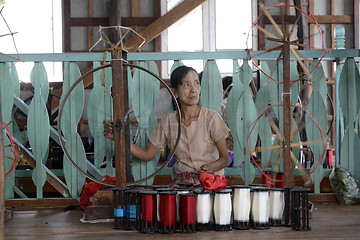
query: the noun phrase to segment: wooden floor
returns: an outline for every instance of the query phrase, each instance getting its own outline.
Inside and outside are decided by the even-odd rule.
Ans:
[[[285,227],[275,227],[265,230],[234,230],[227,232],[200,232],[193,234],[184,234],[178,233],[169,235],[159,234],[145,234],[129,231],[112,230],[113,223],[81,223],[79,219],[83,216],[80,210],[70,210],[66,211],[62,210],[15,211],[12,219],[5,223],[5,240],[22,239],[49,239],[53,240],[60,239],[84,239],[88,240],[95,239],[150,239],[202,239],[206,240],[249,239],[360,239],[360,205],[354,206],[324,205],[317,205],[315,208],[310,221],[311,231],[295,231]]]

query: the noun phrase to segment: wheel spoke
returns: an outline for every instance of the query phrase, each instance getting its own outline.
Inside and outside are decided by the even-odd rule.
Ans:
[[[263,11],[266,16],[272,24],[277,32],[278,32],[281,37],[282,39],[284,35],[283,33],[276,23],[275,21],[270,14],[266,8],[265,8],[263,3],[260,3],[260,7]]]
[[[290,47],[290,50],[293,54],[300,65],[306,74],[306,75],[310,75],[310,73],[307,68],[302,61],[299,56],[296,50]]]
[[[272,146],[265,146],[255,147],[255,151],[258,152],[266,151],[271,150],[278,150],[283,148],[283,145],[276,145]]]
[[[256,25],[257,28],[265,34],[274,39],[276,39],[280,40],[280,38],[279,38],[265,29],[258,25]]]
[[[310,140],[302,142],[295,143],[291,143],[291,147],[298,148],[300,149],[300,147],[305,146],[317,145],[322,144],[322,141],[318,139],[319,140]]]
[[[277,139],[283,143],[284,143],[284,140],[279,130],[279,129],[274,122],[271,122],[270,124],[271,128],[275,133],[276,134],[275,137]]]

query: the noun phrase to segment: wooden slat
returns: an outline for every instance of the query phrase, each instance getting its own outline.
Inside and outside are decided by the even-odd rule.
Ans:
[[[139,17],[140,15],[140,0],[131,0],[131,7],[132,17]]]
[[[113,85],[112,89],[113,97],[113,109],[115,129],[114,133],[115,155],[115,165],[116,185],[122,187],[126,186],[126,157],[130,144],[125,136],[127,127],[123,120],[125,119],[125,115],[129,108],[128,101],[128,92],[127,71],[125,66],[121,63],[123,62],[119,60],[117,61],[112,61],[112,75]],[[126,51],[118,52],[114,50],[111,54],[113,59],[122,59],[127,60]],[[125,138],[125,142],[121,141]]]
[[[153,23],[140,32],[140,35],[146,39],[145,44],[149,42],[161,34],[165,30],[190,12],[204,2],[206,0],[184,0],[184,1],[167,13],[153,22]],[[142,39],[137,36],[134,36],[128,40],[125,44],[125,49],[132,49],[137,50],[138,46],[142,43],[143,39]]]
[[[63,0],[62,3],[62,20],[63,28],[62,26],[63,32],[63,51],[66,52],[70,52],[71,50],[71,43],[70,24],[70,0]]]
[[[336,24],[334,23],[341,24],[347,24],[352,23],[354,22],[354,18],[353,16],[345,15],[316,15],[318,16],[314,16],[314,17],[318,23],[319,24]],[[285,16],[285,18],[284,18],[286,23],[291,24],[295,22],[296,18],[296,16]],[[277,23],[280,24],[281,22],[281,16],[277,15],[273,16],[272,16]],[[308,18],[308,22],[311,24],[313,24],[315,23],[313,19],[312,18]],[[271,24],[269,20],[267,18],[265,21],[265,24]]]
[[[104,17],[94,17],[92,18],[88,17],[85,17],[81,18],[70,18],[69,23],[70,26],[107,26],[111,23],[109,23],[109,19]],[[121,18],[121,24],[124,26],[130,26],[134,25],[141,26],[146,26],[150,24],[156,20],[156,18],[152,17],[123,17],[125,18]]]
[[[92,49],[91,48],[93,45],[93,28],[92,26],[88,26],[88,32],[87,30],[88,38],[88,49]],[[93,0],[88,0],[89,8],[89,13],[88,11],[89,17],[91,17],[92,19],[93,15]]]
[[[5,207],[8,208],[12,207],[21,208],[42,208],[46,207],[48,208],[53,207],[70,206],[70,205],[74,206],[78,206],[79,204],[78,200],[74,199],[58,198],[45,198],[41,199],[22,200],[22,199],[16,200],[18,199],[9,200],[5,201]]]
[[[57,179],[46,171],[46,181],[50,183],[57,191],[65,196],[70,196],[70,193],[65,184],[64,184]],[[37,167],[36,166],[36,162],[34,158],[30,154],[27,150],[28,149],[24,149],[22,145],[20,144],[15,140],[14,139],[14,143],[16,147],[18,153],[21,157],[25,159],[28,164],[33,168]]]
[[[330,193],[328,194],[309,194],[309,201],[310,201],[316,204],[326,204],[326,205],[330,204],[337,205],[339,204],[335,195],[336,194]]]

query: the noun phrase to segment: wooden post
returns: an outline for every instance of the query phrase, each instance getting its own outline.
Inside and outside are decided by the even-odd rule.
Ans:
[[[2,115],[1,100],[1,88],[0,90],[0,123],[1,125],[0,130],[1,128],[0,135],[0,240],[4,240],[4,235],[5,215],[5,174],[4,167],[5,169],[4,154],[3,135]]]
[[[126,133],[127,126],[124,119],[127,112],[129,108],[128,99],[128,92],[127,69],[123,64],[123,60],[127,60],[127,52],[120,50],[112,50],[112,78],[113,82],[112,91],[113,100],[114,120],[114,134],[115,156],[115,166],[116,184],[118,187],[122,187],[126,186],[126,156],[129,156],[129,140]]]
[[[284,186],[289,186],[293,185],[293,166],[291,156],[291,119],[290,96],[290,41],[288,38],[288,34],[286,30],[284,35],[283,58],[283,82],[284,80],[283,89],[283,120],[284,142],[283,154],[284,162],[283,160],[284,168]]]

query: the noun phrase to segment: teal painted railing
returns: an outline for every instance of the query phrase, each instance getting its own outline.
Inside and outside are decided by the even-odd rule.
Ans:
[[[233,59],[233,87],[228,98],[226,118],[233,137],[234,147],[234,167],[229,167],[225,170],[226,175],[241,176],[248,185],[260,172],[250,161],[251,154],[247,146],[248,135],[250,146],[254,148],[259,133],[262,145],[269,146],[276,143],[279,139],[272,140],[266,132],[271,132],[269,125],[263,118],[257,119],[268,104],[269,100],[275,104],[281,102],[282,88],[267,79],[264,74],[260,74],[260,92],[255,99],[251,96],[250,88],[246,87],[252,80],[251,58],[247,50],[237,51],[149,53],[128,53],[127,57],[129,61],[136,61],[140,65],[156,72],[155,60],[175,60],[176,65],[181,64],[181,60],[201,59],[206,61],[203,77],[201,104],[209,108],[220,110],[222,91],[219,72],[216,63],[217,59]],[[22,61],[35,63],[30,79],[34,88],[34,96],[29,106],[20,99],[20,86],[16,71],[16,66],[6,70],[12,63],[11,59],[0,55],[0,75],[2,116],[4,122],[10,123],[13,118],[12,109],[14,105],[27,115],[28,134],[31,148],[31,153],[36,161],[36,167],[31,175],[36,188],[36,198],[43,198],[43,186],[48,173],[61,182],[58,175],[64,175],[66,183],[62,183],[69,194],[62,192],[65,197],[75,198],[79,196],[85,179],[64,159],[64,171],[58,170],[53,171],[45,166],[49,153],[49,138],[58,143],[57,131],[49,123],[47,110],[44,106],[48,93],[47,77],[43,62],[65,62],[63,92],[65,93],[72,83],[81,76],[77,63],[82,62],[93,62],[94,68],[104,61],[104,53],[63,53],[59,54],[23,54],[19,56]],[[111,75],[111,68],[94,74],[94,82],[87,110],[89,127],[94,140],[94,162],[87,161],[85,150],[77,130],[81,115],[84,110],[84,88],[80,85],[74,90],[65,107],[62,123],[63,136],[67,144],[66,148],[79,166],[98,179],[103,175],[114,175],[114,170],[110,161],[114,152],[113,143],[102,136],[102,120],[112,120]],[[336,109],[342,114],[337,122],[340,156],[336,159],[336,163],[342,165],[358,178],[360,177],[359,159],[355,158],[359,150],[359,128],[360,85],[357,61],[360,56],[360,50],[332,50],[326,51],[323,61],[336,62],[336,77],[335,81],[338,92],[336,96],[340,104],[336,104]],[[144,145],[156,121],[153,110],[158,96],[159,83],[142,72],[135,71],[134,75],[129,75],[129,97],[136,117],[141,126],[136,144]],[[313,92],[308,105],[307,111],[313,118],[317,124],[307,124],[308,139],[319,140],[319,129],[326,132],[327,122],[327,115],[324,102],[326,86],[326,80],[323,70],[320,66],[313,74]],[[271,69],[266,65],[271,65],[278,56],[277,52],[253,52],[254,57],[261,62],[262,70],[274,78],[281,79],[281,61]],[[328,175],[330,170],[322,168],[323,159],[319,159],[323,148],[312,148],[314,163],[321,162],[312,175],[312,180],[315,185],[315,192],[319,192],[322,179]],[[17,178],[24,174],[23,169],[6,175],[6,199],[13,199],[15,192],[22,197],[27,197],[15,183]],[[134,159],[133,175],[136,180],[155,170],[158,157],[152,161],[147,164],[138,162]],[[302,51],[303,55],[309,59],[319,59],[320,50],[312,51]],[[267,168],[267,162],[271,161],[271,155],[265,152],[262,155],[262,169]],[[295,58],[291,58],[291,76],[297,77]],[[292,88],[292,104],[296,104],[299,87]],[[282,123],[282,109],[278,106],[273,112]],[[14,136],[18,136],[16,124],[14,120],[10,125]],[[11,168],[11,159],[5,159],[5,173]],[[13,154],[10,148],[5,148],[5,155],[11,158]],[[160,174],[171,174],[172,169],[165,169]],[[107,165],[105,169],[99,167],[105,158]],[[4,137],[4,146],[10,145],[8,139]],[[300,151],[294,151],[295,158],[299,158]],[[105,58],[107,62],[111,61],[109,53]],[[278,170],[277,164],[272,164],[271,168]],[[294,169],[294,175],[299,174],[298,169]],[[281,123],[278,131],[282,131]],[[256,121],[256,127],[251,129]],[[309,171],[314,170],[314,166]]]

